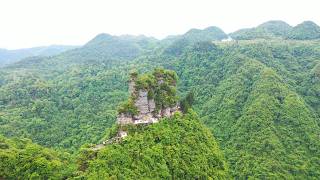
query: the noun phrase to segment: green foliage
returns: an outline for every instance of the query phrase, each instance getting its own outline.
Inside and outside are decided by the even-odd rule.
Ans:
[[[155,68],[152,73],[147,73],[139,75],[135,72],[131,73],[130,76],[131,80],[134,81],[135,86],[134,87],[137,92],[133,92],[128,100],[120,105],[118,109],[118,113],[122,113],[127,114],[132,116],[138,114],[138,110],[133,101],[137,98],[139,90],[144,90],[148,92],[148,99],[154,99],[158,110],[165,107],[170,107],[176,105],[178,98],[176,94],[176,88],[177,76],[174,71],[167,70],[160,68]]]
[[[292,27],[286,23],[282,21],[269,21],[267,22],[262,24],[257,27],[254,28],[242,29],[232,33],[229,35],[234,39],[239,40],[243,40],[266,39],[288,39],[303,40],[307,40],[320,39],[320,28],[318,25],[311,21],[306,21],[294,27]]]
[[[153,73],[153,77],[154,76],[157,83],[157,84],[154,90],[154,97],[157,109],[174,106],[177,104],[178,98],[176,94],[176,84],[178,79],[177,74],[173,71],[169,70],[165,70],[161,68],[156,68]]]
[[[232,33],[230,35],[233,39],[240,40],[244,40],[261,39],[271,39],[275,37],[265,29],[261,28],[249,28],[247,29],[242,29]]]
[[[136,89],[139,90],[141,89],[146,90],[153,90],[156,85],[156,79],[151,75],[153,74],[143,74],[138,76],[136,82],[135,80],[136,85]]]
[[[132,80],[136,80],[138,76],[138,72],[135,70],[131,70],[130,73],[130,77]]]
[[[285,22],[281,21],[268,21],[254,28],[242,29],[232,33],[229,35],[234,39],[239,40],[243,40],[262,39],[267,39],[282,38],[286,37],[289,32],[291,31],[292,27]]]
[[[166,107],[170,107],[176,105],[178,98],[176,94],[176,86],[178,78],[176,73],[175,72],[170,70],[166,70],[162,68],[155,68],[153,72],[144,74],[138,75],[135,81],[135,88],[138,90],[142,89],[148,91],[148,98],[150,99],[154,99],[156,104],[156,108],[159,109]],[[137,95],[136,93],[131,99],[135,99]]]
[[[213,26],[209,27],[208,27],[202,30],[196,29],[192,29],[187,32],[183,35],[183,38],[190,40],[192,42],[210,41],[217,40],[221,40],[227,38],[227,36],[220,28]]]
[[[194,93],[195,92],[191,91],[186,95],[186,97],[181,100],[180,103],[180,107],[183,113],[184,113],[188,112],[189,108],[190,110],[194,102]]]
[[[220,40],[228,38],[228,37],[220,28],[216,27],[209,27],[207,28],[202,30],[196,29],[192,29],[187,32],[184,34],[178,37],[172,38],[174,39],[172,43],[164,50],[164,54],[169,55],[180,55],[184,53],[186,48],[187,47],[191,46],[196,43],[201,42],[211,42],[215,40]]]
[[[136,115],[138,114],[138,110],[134,103],[133,99],[131,98],[129,98],[129,100],[121,104],[118,108],[118,113],[122,113],[126,114],[131,115],[131,116]]]
[[[113,137],[118,127],[114,126],[116,114],[116,108],[119,103],[128,98],[127,85],[130,69],[136,69],[140,72],[148,72],[158,66],[173,70],[179,75],[179,83],[173,72],[161,77],[167,81],[160,86],[156,85],[157,80],[152,73],[140,79],[142,88],[152,87],[155,91],[149,91],[148,96],[158,98],[157,107],[170,105],[177,101],[176,94],[186,97],[187,92],[194,91],[193,109],[199,114],[201,120],[214,134],[230,166],[231,175],[237,179],[318,179],[320,172],[319,134],[320,114],[320,83],[319,70],[320,44],[315,40],[291,40],[281,35],[291,28],[282,23],[267,23],[254,30],[252,35],[244,33],[251,41],[213,42],[211,38],[201,42],[202,38],[195,37],[190,39],[179,36],[156,42],[150,38],[110,37],[100,37],[86,46],[51,57],[38,57],[30,58],[0,70],[0,133],[8,137],[19,136],[31,138],[34,142],[57,149],[63,148],[76,152],[84,143],[99,143],[102,137]],[[181,160],[192,158],[191,154],[181,155],[181,148],[193,153],[209,142],[193,145],[187,142],[186,134],[197,133],[197,129],[189,128],[187,132],[176,126],[175,122],[180,123],[180,120],[169,122],[164,121],[149,128],[160,126],[156,133],[142,132],[138,128],[128,127],[130,131],[136,132],[129,136],[130,141],[119,145],[113,145],[98,153],[98,157],[93,160],[83,161],[86,172],[80,173],[80,177],[89,176],[93,178],[104,176],[109,177],[109,172],[116,174],[135,177],[139,173],[146,172],[142,177],[149,177],[154,174],[162,177],[171,177],[170,169],[176,168],[176,163],[170,161],[166,154],[172,155],[173,159],[178,159],[180,171],[174,173],[189,172],[190,177],[203,170]],[[148,144],[154,141],[153,136],[159,132],[163,138],[167,132],[178,143],[179,151],[150,151]],[[300,39],[313,39],[315,31],[308,28],[298,32]],[[202,153],[194,160],[199,163],[201,158],[210,160],[211,154]],[[115,171],[113,164],[120,164],[125,162],[123,171]],[[135,152],[142,152],[148,155],[148,160],[135,158],[141,155]],[[163,123],[173,128],[167,131],[162,127]],[[148,163],[157,167],[157,172],[151,169]],[[89,151],[84,160],[92,158]],[[8,144],[0,144],[1,148],[7,148]],[[132,141],[134,146],[134,151],[130,151]],[[213,172],[212,167],[203,172]],[[171,162],[170,166],[161,162]],[[156,165],[158,158],[161,166]],[[41,175],[35,172],[34,177]],[[155,152],[160,152],[160,158]]]
[[[6,81],[1,87],[0,94],[0,133],[10,137],[15,136],[22,136],[30,138],[35,142],[48,147],[66,148],[75,152],[83,143],[96,143],[103,137],[105,129],[111,126],[115,121],[115,117],[117,113],[116,108],[119,103],[127,98],[126,87],[127,83],[123,72],[109,71],[105,71],[98,67],[73,67],[68,71],[47,79],[35,72],[24,73],[24,71],[5,75]]]
[[[144,49],[152,49],[152,48],[154,44],[158,40],[151,38],[150,38],[143,36],[118,36],[120,37],[110,35],[108,34],[99,34],[93,39],[87,43],[84,47],[87,52],[94,53],[102,53],[99,55],[101,55],[105,58],[129,59],[134,58],[141,54],[142,53]]]
[[[195,114],[191,112],[186,115],[176,114],[173,118],[161,120],[159,123],[148,126],[142,126],[130,131],[128,136],[124,141],[119,144],[115,144],[109,145],[97,153],[97,157],[88,161],[89,166],[85,171],[82,177],[90,179],[108,179],[112,178],[121,179],[212,179],[228,179],[228,172],[226,164],[216,142],[210,132],[204,126],[199,123]]]
[[[288,37],[290,39],[305,40],[320,39],[320,28],[318,25],[311,21],[306,21],[302,23],[295,26],[289,34]]]
[[[75,166],[70,164],[70,155],[66,153],[58,153],[52,150],[44,148],[38,145],[34,144],[28,139],[7,139],[0,135],[0,177],[6,179],[62,179],[68,177],[73,173]]]
[[[190,51],[181,58],[181,66],[177,69],[180,79],[183,83],[180,88],[184,90],[194,89],[195,95],[195,109],[199,111],[203,121],[210,127],[219,141],[228,161],[232,175],[236,178],[279,179],[283,178],[302,179],[319,177],[319,150],[320,145],[316,137],[319,136],[319,119],[315,113],[316,105],[305,100],[303,92],[307,92],[307,87],[318,86],[314,83],[310,85],[308,76],[313,74],[317,62],[319,50],[313,43],[302,43],[280,42],[252,41],[250,42],[238,42],[237,47],[233,44],[221,44],[220,48],[223,48],[224,54],[218,55],[214,51],[205,53],[201,52]],[[313,98],[319,102],[319,97],[314,94]]]
[[[288,24],[286,22],[277,20],[272,20],[274,21],[269,21],[262,24],[256,28],[263,29],[269,33],[273,34],[275,36],[282,36],[282,37],[287,35],[292,29],[292,27]]]

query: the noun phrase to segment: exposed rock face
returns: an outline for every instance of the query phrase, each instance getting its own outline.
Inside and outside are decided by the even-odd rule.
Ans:
[[[150,124],[159,122],[160,119],[164,117],[168,117],[172,116],[175,112],[179,111],[178,105],[174,106],[171,104],[171,107],[156,107],[156,101],[148,96],[149,91],[145,89],[152,89],[151,92],[154,93],[154,89],[153,89],[155,85],[145,87],[145,86],[141,87],[141,85],[137,79],[137,74],[133,74],[129,82],[129,93],[131,97],[128,101],[128,103],[124,105],[127,111],[120,110],[117,118],[117,122],[120,126],[119,125],[118,133],[115,137],[111,138],[96,146],[92,148],[95,151],[99,150],[106,145],[114,143],[119,142],[128,135],[128,133],[125,125],[131,124],[135,125],[144,124]],[[158,86],[162,85],[166,82],[161,75],[157,77],[156,82]],[[166,104],[162,102],[161,103],[157,102],[159,106],[164,106],[160,104]],[[175,82],[172,83],[175,87]],[[135,112],[138,111],[138,113]]]
[[[148,101],[149,111],[150,112],[154,112],[156,107],[155,102],[153,99],[151,99]]]
[[[167,107],[169,108],[166,108],[162,109],[162,113],[161,111],[162,115],[162,116],[167,117],[171,116],[171,108]]]
[[[138,95],[138,97],[136,101],[135,102],[135,106],[138,108],[139,114],[143,115],[148,113],[150,112],[149,109],[148,92],[149,91],[143,90],[139,90]]]
[[[129,93],[133,98],[134,96],[134,105],[137,109],[138,110],[138,114],[134,115],[126,114],[123,113],[119,114],[117,120],[118,124],[122,125],[131,124],[146,124],[158,122],[159,119],[163,117],[170,117],[174,112],[179,111],[178,106],[172,107],[167,107],[161,108],[156,111],[156,104],[154,99],[148,99],[148,90],[144,89],[137,89],[137,85],[136,82],[137,78],[137,74],[136,74],[132,76],[129,82]],[[161,75],[157,75],[157,84],[160,85],[164,83],[165,82],[162,76]]]
[[[136,115],[132,116],[125,114],[119,114],[117,119],[117,123],[121,125],[132,124],[147,124],[154,123],[158,122],[159,119],[163,117],[169,117],[174,114],[174,112],[178,111],[178,107],[176,106],[172,108],[169,107],[161,109],[159,112],[155,112],[156,106],[154,99],[148,99],[148,91],[146,90],[141,90],[137,91],[134,86],[134,83],[129,82],[129,92],[132,93],[138,93],[137,98],[134,103],[137,108],[139,113]]]
[[[117,118],[117,123],[120,124],[124,124],[122,125],[134,123],[131,121],[133,120],[132,117],[128,116],[130,115],[123,114],[119,114]]]
[[[118,134],[119,137],[122,138],[126,137],[127,136],[127,132],[125,131],[119,131]]]
[[[130,80],[129,83],[129,94],[131,95],[135,93],[135,81],[134,80]]]

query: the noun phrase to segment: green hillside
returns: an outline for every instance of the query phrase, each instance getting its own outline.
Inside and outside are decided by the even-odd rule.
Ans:
[[[268,32],[274,35],[275,36],[284,36],[289,32],[291,31],[292,27],[290,25],[283,21],[277,20],[272,20],[274,21],[269,21],[262,24],[256,28],[263,29]]]
[[[220,28],[214,26],[210,27],[209,27],[202,30],[198,29],[192,29],[187,32],[183,35],[168,39],[165,39],[164,42],[168,41],[172,42],[164,49],[164,54],[171,55],[180,55],[182,54],[184,49],[189,46],[195,43],[205,41],[209,41],[220,40],[228,38],[227,34],[224,33]]]
[[[162,119],[159,123],[147,126],[130,127],[129,135],[120,143],[107,146],[96,154],[88,149],[83,149],[81,156],[81,165],[83,172],[80,177],[84,177],[90,179],[107,179],[111,178],[122,179],[208,179],[212,178],[217,179],[228,179],[228,168],[216,141],[213,137],[210,131],[205,128],[199,121],[195,114],[191,112],[185,115],[177,114],[172,118],[168,119]]]
[[[252,28],[242,29],[232,33],[230,35],[233,39],[242,40],[262,39],[270,39],[277,38],[286,37],[289,32],[291,31],[292,27],[288,24],[286,22],[280,21],[268,21],[254,28]]]
[[[284,39],[305,40],[309,40],[320,39],[320,28],[318,25],[311,21],[306,21],[293,27],[282,21],[269,21],[267,22],[262,24],[258,26],[253,28],[241,29],[237,31],[230,34],[230,35],[233,39],[240,40],[266,39]]]
[[[82,144],[98,144],[111,131],[116,119],[118,105],[129,97],[128,88],[129,72],[134,68],[140,73],[148,72],[157,67],[173,70],[178,75],[177,94],[182,98],[192,94],[194,98],[193,110],[198,114],[199,118],[189,115],[174,118],[148,127],[134,129],[134,133],[121,143],[108,146],[93,156],[80,156],[79,166],[86,166],[69,176],[95,179],[99,177],[150,177],[169,178],[178,177],[182,179],[214,177],[229,178],[228,175],[236,179],[317,179],[320,175],[320,140],[320,42],[316,39],[317,27],[307,22],[292,28],[282,21],[269,21],[249,31],[243,30],[233,35],[240,37],[235,41],[226,42],[218,41],[228,36],[215,27],[202,30],[190,30],[186,34],[159,40],[143,36],[113,36],[105,34],[99,35],[82,47],[51,57],[33,57],[0,69],[0,134],[6,137],[28,138],[40,145],[60,151],[68,151],[78,156]],[[284,36],[297,31],[298,36],[288,38]],[[154,142],[158,136],[167,141]],[[216,162],[224,164],[216,169]],[[136,154],[140,146],[142,155]],[[199,155],[191,158],[190,153]],[[207,132],[209,128],[214,137]],[[165,151],[174,147],[174,151]],[[197,166],[192,165],[192,161],[196,162]]]
[[[7,139],[0,135],[0,177],[4,179],[62,179],[70,176],[75,169],[75,166],[71,165],[70,162],[71,156],[66,153],[59,153],[49,149],[44,148],[36,144],[34,144],[28,139]]]
[[[318,25],[311,21],[306,21],[294,27],[290,33],[289,32],[288,38],[293,39],[301,40],[305,40],[320,39],[320,28]]]

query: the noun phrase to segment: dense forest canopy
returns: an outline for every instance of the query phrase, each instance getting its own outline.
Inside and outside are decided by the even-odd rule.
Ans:
[[[120,144],[113,144],[103,149],[96,154],[88,149],[83,148],[80,156],[81,162],[86,162],[79,167],[84,167],[80,173],[80,177],[92,179],[110,178],[127,179],[207,179],[211,177],[218,179],[227,179],[228,175],[228,167],[220,150],[217,143],[209,130],[199,123],[198,119],[192,111],[185,115],[177,114],[169,119],[163,119],[157,124],[149,126],[139,126],[130,128],[129,136]]]
[[[161,40],[143,36],[113,36],[106,34],[100,34],[84,46],[49,57],[30,57],[0,69],[0,129],[1,139],[0,146],[1,160],[9,166],[0,166],[0,177],[9,178],[51,177],[56,178],[70,177],[93,178],[103,177],[107,178],[154,177],[172,179],[201,178],[272,179],[315,179],[320,176],[320,92],[320,38],[319,27],[315,23],[307,21],[293,27],[282,21],[270,21],[253,28],[240,30],[228,35],[216,26],[201,30],[193,29],[182,35],[169,37]],[[133,134],[120,144],[113,144],[98,152],[91,152],[87,147],[101,142],[115,127],[117,107],[129,97],[128,84],[130,77],[130,70],[135,69],[140,73],[147,73],[159,66],[174,71],[178,75],[177,93],[180,98],[180,105],[186,115],[180,115],[151,126],[133,128]],[[139,83],[143,88],[153,85],[149,75],[140,80],[150,80],[151,84]],[[24,171],[24,164],[35,168],[31,171]],[[222,41],[230,36],[235,40]],[[61,164],[67,164],[67,169],[61,168]],[[26,159],[18,159],[22,153]],[[33,148],[39,155],[34,157]],[[37,167],[40,160],[42,169]]]

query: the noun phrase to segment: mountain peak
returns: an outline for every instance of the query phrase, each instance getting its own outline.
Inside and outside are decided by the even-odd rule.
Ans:
[[[85,46],[91,45],[98,44],[103,42],[112,40],[112,39],[115,37],[111,35],[106,33],[101,33],[97,35],[91,40],[87,43],[86,42]]]
[[[302,40],[306,40],[319,39],[320,37],[320,27],[315,23],[311,21],[305,21],[299,24],[294,27],[293,28],[288,37],[290,39]]]
[[[277,26],[285,26],[289,28],[290,27],[291,27],[289,24],[284,21],[280,20],[271,20],[266,22],[265,22],[259,25],[258,27],[262,27]]]
[[[292,28],[290,25],[283,21],[279,20],[272,20],[261,24],[258,26],[253,28],[241,29],[235,32],[230,34],[232,37],[232,38],[240,40],[243,39],[247,39],[245,40],[252,39],[259,39],[257,38],[268,39],[277,38],[286,36],[291,30]]]
[[[227,38],[227,36],[223,30],[215,26],[211,26],[206,28],[201,30],[202,29],[191,29],[183,35],[183,37],[189,39],[193,41],[199,42],[200,41],[206,41],[221,40]]]
[[[310,21],[304,21],[300,24],[299,25],[311,26],[315,26],[319,27],[315,22],[308,20]]]

